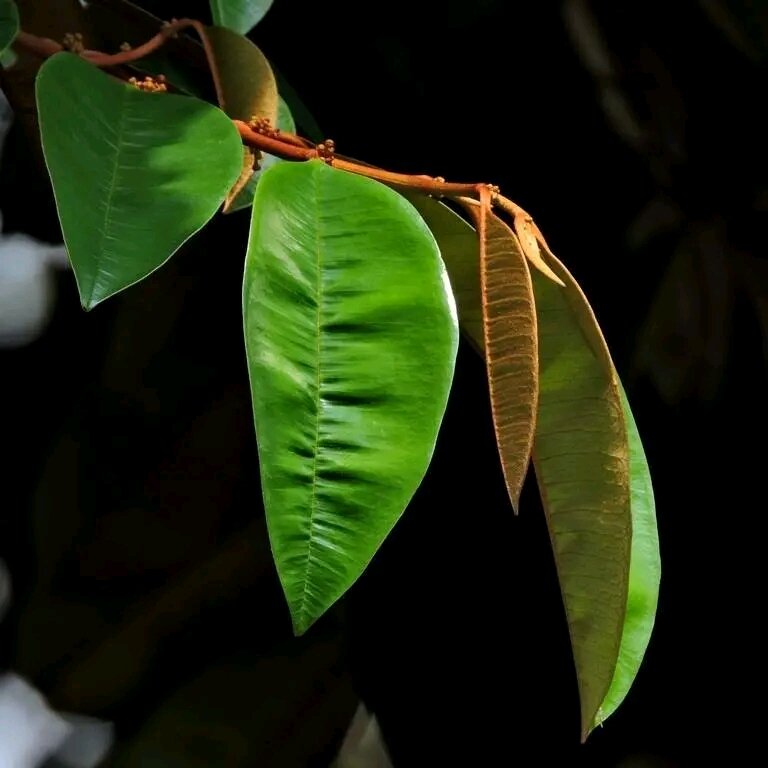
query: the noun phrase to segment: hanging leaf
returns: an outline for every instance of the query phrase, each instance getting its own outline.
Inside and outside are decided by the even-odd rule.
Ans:
[[[83,306],[87,309],[151,274],[212,217],[242,170],[242,145],[235,127],[220,110],[196,99],[166,94],[146,93],[110,77],[74,55],[61,53],[46,61],[37,78],[37,97],[43,148],[53,187],[66,246],[73,266]]]
[[[482,304],[484,324],[484,345],[495,434],[507,490],[514,509],[519,510],[519,499],[529,462],[535,425],[538,395],[538,372],[537,327],[531,278],[526,261],[516,237],[509,227],[483,205],[470,209],[478,222]]]
[[[658,598],[661,568],[654,498],[650,474],[640,436],[625,393],[622,388],[621,394],[628,437],[631,497],[632,537],[627,608],[617,665],[610,688],[595,718],[594,726],[600,725],[617,709],[626,696],[637,674],[650,639],[654,623]]]
[[[235,201],[247,187],[254,175],[254,171],[256,164],[256,153],[251,147],[243,146],[243,159],[241,172],[233,187],[228,193],[225,199],[222,211],[226,213],[230,212]]]
[[[214,23],[219,26],[226,27],[240,34],[244,35],[254,27],[263,17],[272,5],[272,0],[210,0],[211,11]]]
[[[253,117],[267,118],[272,126],[277,124],[278,112],[278,93],[275,78],[269,63],[260,50],[251,41],[223,26],[205,28],[205,34],[213,50],[216,68],[222,91],[221,108],[231,117],[248,122]]]
[[[437,242],[453,288],[461,327],[476,350],[482,354],[484,348],[482,303],[481,298],[479,255],[477,234],[471,225],[446,205],[439,201],[422,194],[413,193],[404,195],[416,208],[432,232]]]
[[[258,182],[263,172],[276,163],[280,162],[280,158],[263,152],[259,169],[255,168],[244,187],[238,190],[232,202],[224,209],[224,213],[231,213],[251,206]],[[292,114],[283,99],[279,97],[277,126],[280,131],[295,133],[296,129]]]
[[[412,205],[379,183],[313,162],[277,164],[264,175],[256,191],[244,284],[245,333],[264,498],[272,549],[297,633],[303,633],[359,576],[406,507],[427,470],[448,397],[456,355],[458,330],[450,286],[434,240]]]
[[[632,531],[627,436],[617,376],[592,310],[575,280],[557,260],[550,256],[549,264],[565,285],[564,289],[537,273],[532,273],[539,328],[539,407],[534,445],[534,464],[549,527],[568,622],[579,687],[583,738],[588,734],[611,683],[616,666],[626,609]]]
[[[15,38],[19,29],[19,15],[16,3],[11,0],[0,0],[0,55],[4,54]]]

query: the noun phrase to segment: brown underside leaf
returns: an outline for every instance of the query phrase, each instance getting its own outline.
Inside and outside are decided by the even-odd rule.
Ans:
[[[484,345],[495,433],[506,485],[514,510],[518,510],[520,494],[529,463],[536,418],[538,395],[538,349],[536,316],[530,271],[516,236],[508,226],[492,213],[485,201],[479,206],[467,206],[477,223],[480,248],[480,273],[484,330]]]
[[[539,329],[539,407],[533,453],[535,469],[549,527],[569,627],[579,687],[583,739],[588,734],[611,683],[615,671],[626,612],[632,529],[630,501],[628,442],[617,375],[594,314],[578,284],[559,261],[547,253],[547,263],[566,286],[562,288],[534,272],[533,281]]]
[[[278,114],[278,92],[275,78],[269,63],[258,47],[246,38],[224,27],[205,27],[205,35],[214,55],[216,73],[219,80],[221,108],[232,118],[248,121],[255,117],[268,119],[272,126],[276,126]]]
[[[243,166],[239,177],[225,199],[222,209],[223,213],[227,213],[230,207],[243,189],[246,187],[253,175],[256,164],[256,155],[253,149],[247,146],[243,146]]]

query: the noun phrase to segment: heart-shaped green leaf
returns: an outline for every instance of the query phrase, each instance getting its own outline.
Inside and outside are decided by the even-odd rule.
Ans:
[[[37,98],[43,147],[65,241],[75,274],[82,303],[86,310],[147,276],[160,266],[212,217],[242,170],[242,145],[237,131],[222,111],[196,99],[161,93],[147,93],[116,80],[72,54],[61,53],[46,61],[37,78]]]
[[[583,739],[587,736],[610,685],[616,666],[626,611],[632,530],[630,499],[628,442],[618,379],[592,310],[575,280],[557,260],[548,256],[549,265],[566,286],[560,287],[536,271],[532,273],[539,332],[539,407],[534,444],[534,464],[551,536],[560,585],[567,616],[580,693]]]
[[[632,538],[627,607],[618,660],[610,688],[598,711],[594,725],[600,725],[617,709],[626,696],[636,676],[648,645],[654,624],[659,591],[661,566],[653,489],[643,446],[626,394],[621,391],[629,448],[632,526]]]
[[[17,35],[19,28],[19,15],[16,3],[11,0],[0,0],[0,55],[2,55],[9,47]]]
[[[209,0],[214,24],[225,27],[244,35],[260,21],[272,5],[272,0]]]
[[[244,285],[245,334],[264,497],[272,549],[297,633],[302,633],[353,584],[399,518],[423,478],[432,455],[451,384],[458,339],[458,327],[448,279],[433,237],[414,208],[398,194],[374,181],[313,162],[277,164],[265,173],[256,190]]]

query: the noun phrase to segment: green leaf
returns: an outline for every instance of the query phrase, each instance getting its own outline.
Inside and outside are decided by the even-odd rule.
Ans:
[[[228,28],[243,35],[252,29],[263,17],[272,5],[272,0],[209,0],[214,24]]]
[[[284,99],[295,119],[296,124],[301,130],[306,137],[316,143],[323,141],[324,135],[319,126],[316,120],[297,92],[277,68],[273,65],[273,69],[278,85],[279,92]]]
[[[16,3],[11,0],[0,0],[0,55],[4,54],[10,46],[15,38],[19,30],[19,15]]]
[[[654,623],[658,598],[661,567],[654,498],[650,474],[640,436],[625,393],[622,388],[621,393],[629,445],[632,527],[633,528],[627,609],[618,660],[610,688],[596,716],[594,726],[599,725],[617,709],[626,696],[636,676],[650,639]]]
[[[278,112],[278,93],[275,78],[270,66],[260,49],[249,40],[225,27],[206,27],[205,33],[213,51],[217,71],[222,90],[222,102],[220,106],[231,117],[248,122],[253,116],[267,118],[273,126],[277,123]]]
[[[86,310],[147,276],[160,266],[213,216],[241,171],[243,149],[236,129],[220,110],[196,99],[160,93],[146,93],[113,78],[73,55],[62,52],[45,62],[37,78],[37,97],[43,148],[52,182],[64,238],[75,273],[82,303]]]
[[[422,194],[413,193],[404,195],[416,208],[432,232],[437,242],[453,288],[462,330],[478,352],[483,353],[484,347],[483,318],[481,294],[478,237],[474,228],[460,216],[441,202]]]
[[[626,611],[632,530],[627,437],[618,379],[592,310],[575,280],[557,260],[548,255],[549,265],[566,286],[562,288],[537,272],[532,273],[538,319],[540,372],[539,408],[534,445],[534,465],[548,523],[569,628],[579,687],[583,739],[588,735],[614,676]]]
[[[225,212],[230,213],[247,208],[252,205],[256,187],[263,172],[276,163],[282,160],[274,155],[263,154],[261,161],[261,170],[256,170],[246,185],[237,195],[232,203],[227,208]],[[279,130],[295,134],[296,128],[295,123],[288,105],[279,97],[277,125]]]
[[[264,498],[272,548],[297,634],[302,633],[355,582],[402,513],[423,478],[432,455],[451,384],[459,333],[450,288],[434,239],[414,208],[395,192],[376,182],[313,161],[306,163],[280,163],[265,173],[256,191],[244,284],[245,335]]]

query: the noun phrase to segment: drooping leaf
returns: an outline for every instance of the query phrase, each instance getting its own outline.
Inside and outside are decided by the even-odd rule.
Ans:
[[[272,0],[209,0],[214,24],[228,28],[242,35],[251,30],[264,16],[272,4]]]
[[[262,173],[277,162],[280,162],[280,158],[263,152],[260,163],[260,168],[254,168],[253,173],[243,188],[239,190],[230,205],[225,208],[224,213],[231,213],[251,206],[257,185]],[[292,114],[284,100],[280,96],[278,107],[277,129],[291,133],[295,133],[296,129]]]
[[[19,29],[19,15],[16,3],[11,0],[0,0],[0,55],[4,54],[15,38]]]
[[[477,350],[482,354],[484,349],[483,318],[481,296],[478,235],[472,226],[460,216],[443,203],[425,195],[413,193],[405,195],[418,211],[432,232],[437,242],[450,279],[456,301],[461,328]]]
[[[235,201],[243,192],[249,184],[253,176],[256,163],[256,153],[250,146],[243,146],[243,160],[241,172],[233,187],[228,193],[225,199],[222,211],[226,213],[230,212]]]
[[[484,206],[480,206],[477,214],[480,254],[481,289],[484,326],[484,345],[496,441],[507,488],[514,510],[519,509],[519,497],[528,468],[535,426],[538,396],[538,351],[537,326],[531,277],[526,261],[516,237],[509,227]]]
[[[321,142],[324,136],[314,116],[293,87],[273,64],[273,71],[277,80],[279,93],[285,101],[295,119],[296,124],[306,137],[315,142]]]
[[[212,217],[242,170],[242,145],[234,125],[220,110],[196,99],[167,94],[146,93],[118,81],[72,54],[60,53],[48,60],[37,75],[37,95],[43,148],[53,187],[65,242],[73,266],[83,306],[88,309],[153,272]]]
[[[658,599],[661,567],[653,490],[649,471],[642,442],[626,395],[622,388],[621,394],[628,437],[631,497],[632,533],[631,555],[626,616],[616,668],[610,688],[595,718],[594,726],[600,725],[617,709],[626,696],[637,674],[652,633]]]
[[[427,470],[447,400],[456,355],[458,328],[450,286],[434,239],[414,208],[396,193],[376,182],[315,162],[276,164],[263,177],[256,191],[244,284],[245,334],[264,497],[272,549],[297,633],[303,633],[358,577],[402,513]]]
[[[272,125],[276,125],[278,114],[278,93],[275,78],[269,63],[257,46],[243,36],[223,26],[206,27],[205,33],[214,53],[215,62],[222,91],[223,100],[220,106],[230,117],[248,121],[254,116],[268,119]]]
[[[550,256],[549,264],[565,285],[564,289],[536,272],[532,273],[539,328],[539,407],[534,444],[534,466],[548,522],[570,633],[578,681],[581,707],[582,737],[586,738],[609,688],[616,666],[626,611],[632,528],[630,501],[628,443],[618,380],[603,338],[589,304],[574,279],[557,260]]]

